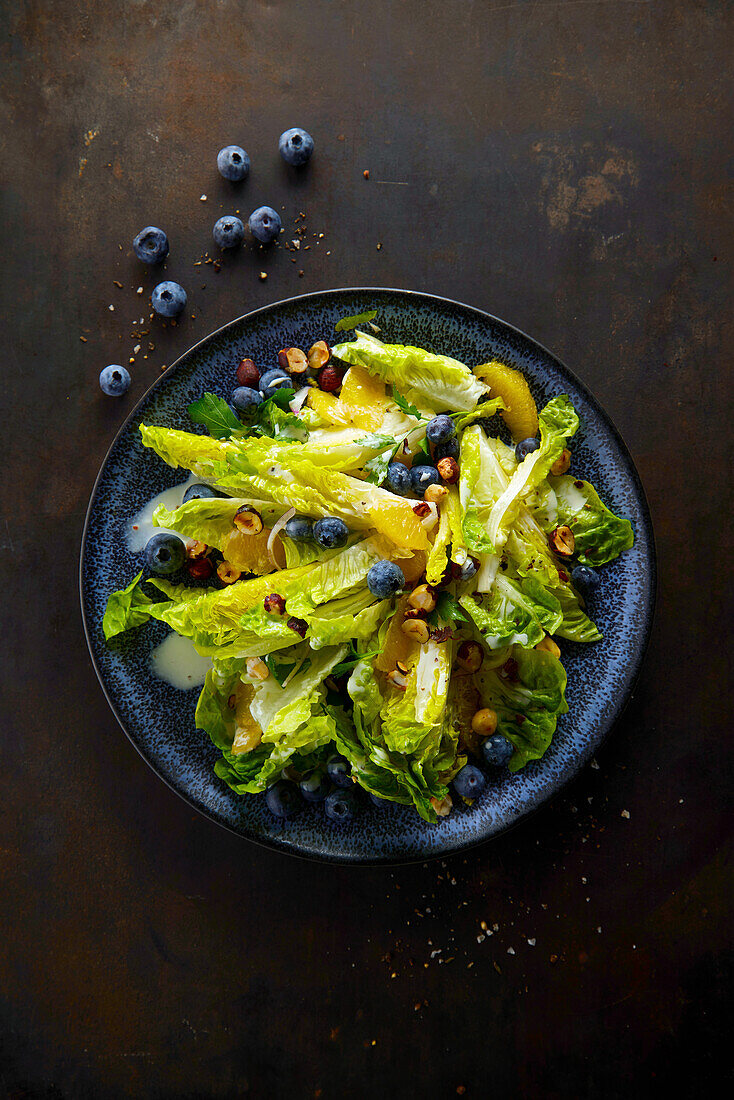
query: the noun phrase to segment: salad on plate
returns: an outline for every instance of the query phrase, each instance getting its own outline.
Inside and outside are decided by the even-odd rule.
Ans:
[[[601,567],[633,545],[632,525],[609,510],[574,465],[571,446],[580,421],[567,395],[557,394],[538,412],[524,375],[498,360],[471,367],[436,351],[382,342],[369,314],[339,322],[344,342],[281,350],[276,367],[261,368],[243,358],[229,401],[208,392],[190,406],[191,432],[141,423],[141,441],[169,465],[193,474],[176,508],[158,504],[152,522],[160,529],[142,549],[142,568],[126,587],[110,595],[102,624],[107,641],[154,618],[166,624],[211,662],[196,708],[196,722],[221,753],[215,773],[240,796],[264,793],[271,811],[285,818],[308,802],[323,802],[328,817],[347,821],[358,808],[360,787],[381,805],[387,800],[411,806],[429,823],[481,795],[494,768],[516,771],[544,756],[567,705],[562,640],[594,644],[602,637],[587,608]]]

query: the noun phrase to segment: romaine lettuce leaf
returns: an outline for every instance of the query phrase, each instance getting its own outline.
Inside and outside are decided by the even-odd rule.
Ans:
[[[469,595],[460,596],[459,602],[471,617],[490,649],[494,650],[515,644],[531,649],[542,640],[546,633],[554,633],[562,623],[561,605],[559,601],[536,581],[513,579],[498,571],[491,592],[480,597],[481,602]]]
[[[108,599],[102,625],[105,638],[107,641],[125,631],[143,624],[151,617],[149,609],[153,602],[142,590],[141,585],[143,574],[142,569],[127,587],[111,594]]]
[[[593,486],[588,482],[579,480],[567,475],[548,478],[549,482],[555,494],[558,524],[567,524],[574,534],[576,555],[580,563],[598,567],[613,560],[620,554],[634,545],[633,527],[628,519],[616,516],[602,502]]]
[[[200,540],[209,546],[222,550],[234,529],[234,517],[239,508],[246,504],[254,507],[261,513],[265,526],[271,526],[284,512],[283,506],[251,498],[203,498],[191,500],[171,511],[161,504],[155,510],[152,518],[155,526],[173,530],[183,537]]]

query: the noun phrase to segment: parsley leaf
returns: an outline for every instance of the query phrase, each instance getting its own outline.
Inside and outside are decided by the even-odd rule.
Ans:
[[[339,332],[351,330],[361,324],[371,322],[377,315],[378,310],[373,310],[361,314],[345,317],[339,320],[335,325],[335,331]]]
[[[439,592],[436,609],[428,615],[428,621],[433,626],[438,626],[440,622],[449,625],[457,621],[468,621],[466,616],[457,600],[446,590]]]
[[[393,399],[395,403],[405,414],[412,416],[419,420],[423,419],[422,415],[416,407],[408,402],[406,398],[393,386]]]
[[[227,439],[235,432],[242,431],[243,425],[227,403],[222,399],[207,391],[201,398],[189,405],[188,411],[192,421],[205,427],[213,438],[220,439]]]

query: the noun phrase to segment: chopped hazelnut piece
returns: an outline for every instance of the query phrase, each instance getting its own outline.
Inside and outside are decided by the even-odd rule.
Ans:
[[[191,540],[186,543],[186,554],[188,559],[195,559],[203,557],[208,552],[208,548],[207,544],[200,540]]]
[[[401,690],[405,690],[407,683],[407,678],[406,674],[397,668],[388,673],[386,678],[393,686]]]
[[[424,500],[413,504],[412,509],[416,516],[421,519],[429,515],[431,511],[429,503]]]
[[[566,473],[569,468],[571,460],[571,451],[567,448],[565,448],[560,456],[552,465],[550,469],[550,473],[555,476],[559,476]]]
[[[269,678],[270,674],[270,670],[264,661],[258,657],[252,657],[247,659],[246,664],[247,675],[252,679],[263,681]]]
[[[229,561],[223,560],[217,567],[217,575],[222,582],[227,585],[232,584],[239,580],[241,575],[241,571],[232,565]]]
[[[302,374],[308,369],[308,360],[305,354],[302,350],[295,347],[291,347],[280,351],[278,355],[279,366],[290,374]]]
[[[435,609],[437,600],[435,588],[427,584],[421,584],[411,592],[408,598],[408,605],[412,608],[425,613],[431,612]]]
[[[430,633],[427,623],[421,618],[408,618],[406,617],[401,625],[401,628],[404,634],[421,644],[425,644],[429,639]]]
[[[575,549],[575,538],[570,528],[566,525],[561,525],[552,531],[548,539],[550,547],[558,554],[565,557],[571,557]]]
[[[437,463],[436,468],[443,481],[448,484],[455,484],[459,479],[460,473],[457,461],[451,457],[447,457],[440,459]]]
[[[247,505],[242,505],[235,514],[234,519],[234,526],[244,534],[252,535],[259,534],[263,529],[263,523],[261,515],[254,507]]]
[[[331,350],[326,342],[322,340],[313,344],[308,353],[307,361],[310,368],[315,372],[319,370],[327,364],[331,356]]]
[[[427,487],[424,494],[424,500],[430,503],[438,504],[442,500],[448,495],[448,490],[445,485],[432,484]]]
[[[448,795],[443,799],[439,800],[435,796],[430,799],[431,804],[439,817],[443,817],[448,816],[452,808],[453,803],[450,795]]]

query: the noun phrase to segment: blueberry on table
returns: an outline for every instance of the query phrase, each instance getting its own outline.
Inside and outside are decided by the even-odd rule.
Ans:
[[[340,788],[351,788],[353,785],[350,775],[350,764],[344,757],[338,754],[334,754],[327,760],[327,773],[328,777],[334,785]]]
[[[161,532],[152,536],[148,541],[144,550],[144,559],[146,564],[151,571],[159,575],[169,575],[181,568],[186,559],[186,550],[183,542],[177,535],[166,532]]]
[[[241,220],[233,215],[226,215],[221,217],[214,223],[212,233],[215,244],[224,249],[238,247],[244,239],[245,233],[244,226]]]
[[[404,589],[406,584],[404,573],[398,565],[386,560],[381,560],[372,565],[367,574],[367,586],[372,595],[379,599],[385,599],[393,597]]]
[[[221,149],[217,156],[217,168],[222,177],[233,182],[238,182],[246,178],[250,170],[250,159],[246,151],[237,145],[231,145]]]
[[[523,461],[525,457],[539,448],[540,444],[536,438],[532,437],[528,437],[519,442],[515,448],[515,456],[518,463]]]
[[[200,484],[196,483],[189,486],[184,493],[182,503],[187,503],[192,500],[221,498],[226,495],[206,484]]]
[[[280,368],[274,368],[263,373],[260,378],[260,382],[259,386],[260,392],[265,399],[271,397],[276,390],[284,387],[291,388],[293,384],[288,374]]]
[[[131,378],[127,369],[123,366],[115,364],[107,365],[100,373],[99,378],[100,387],[106,395],[115,397],[124,395],[129,388],[131,382]]]
[[[336,517],[326,517],[315,522],[313,526],[313,536],[318,545],[323,549],[337,549],[345,546],[349,536],[349,529],[344,521]]]
[[[139,232],[133,241],[133,249],[137,258],[146,263],[151,264],[162,262],[169,253],[169,243],[165,232],[159,228],[152,226],[147,226]]]
[[[396,494],[403,495],[410,491],[411,487],[411,479],[410,472],[406,466],[400,462],[389,462],[387,469],[384,484],[386,487]]]
[[[309,517],[295,515],[287,522],[284,529],[286,536],[296,542],[309,542],[314,540],[313,522]]]
[[[421,465],[413,466],[410,472],[411,486],[413,493],[418,497],[423,498],[426,490],[430,485],[437,485],[440,481],[440,477],[434,465]]]
[[[439,444],[444,443],[453,438],[456,434],[456,428],[454,422],[451,417],[445,414],[440,414],[429,421],[426,430],[426,437],[431,444]]]
[[[434,453],[434,458],[437,464],[442,458],[451,458],[458,460],[460,453],[460,445],[458,437],[454,437],[435,446]]]
[[[176,317],[186,307],[187,297],[185,290],[178,283],[171,281],[165,281],[158,284],[154,289],[151,295],[151,305],[155,312],[164,317],[169,318]]]
[[[277,237],[281,229],[281,219],[278,213],[272,207],[263,206],[258,208],[250,215],[248,224],[251,233],[260,243],[269,243]]]
[[[481,794],[486,785],[486,779],[482,771],[476,766],[471,764],[467,764],[457,773],[453,780],[453,786],[456,793],[463,798],[476,798]]]
[[[269,810],[277,817],[284,818],[290,817],[301,809],[302,801],[297,787],[291,782],[284,780],[279,780],[266,791],[265,799]]]
[[[310,134],[300,127],[294,127],[282,133],[279,139],[279,151],[285,162],[293,166],[301,166],[309,160],[314,150],[314,141]]]
[[[330,784],[327,777],[320,771],[316,770],[304,775],[299,784],[299,788],[304,799],[309,802],[320,802],[324,800],[329,792],[330,788]]]
[[[259,391],[246,386],[242,386],[235,389],[232,394],[231,401],[231,405],[237,413],[248,413],[253,411],[255,407],[262,403],[263,397]]]
[[[325,801],[325,808],[326,816],[334,822],[347,823],[351,821],[359,810],[360,802],[356,789],[352,785],[351,789],[337,790],[328,795]]]
[[[571,578],[574,584],[578,587],[590,591],[598,586],[600,579],[599,574],[591,567],[584,565],[576,565],[571,572]]]
[[[510,741],[503,735],[499,733],[495,733],[489,737],[483,742],[481,751],[484,761],[489,765],[495,767],[504,767],[509,763],[514,751],[514,747]]]

